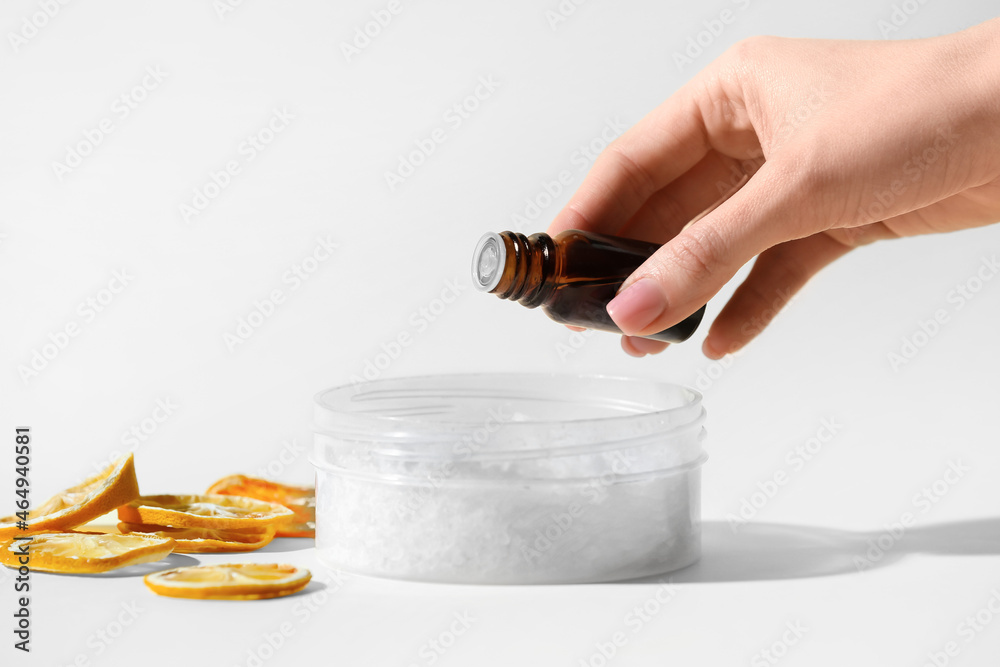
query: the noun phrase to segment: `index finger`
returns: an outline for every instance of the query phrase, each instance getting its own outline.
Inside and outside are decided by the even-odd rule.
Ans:
[[[709,150],[707,134],[698,106],[687,85],[608,146],[598,157],[582,183],[566,205],[556,216],[548,228],[548,234],[553,235],[567,229],[577,229],[615,234],[654,193],[687,171],[701,160]]]

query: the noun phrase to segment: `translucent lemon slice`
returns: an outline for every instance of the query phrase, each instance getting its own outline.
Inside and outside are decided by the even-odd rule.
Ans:
[[[219,480],[208,489],[206,493],[240,496],[281,504],[291,510],[295,515],[278,525],[276,537],[315,537],[315,492],[313,488],[288,485],[268,480],[240,475],[232,475]]]
[[[142,523],[177,527],[239,530],[276,524],[293,516],[292,511],[279,504],[236,496],[216,495],[157,495],[144,496],[118,508],[119,521],[129,523]]]
[[[0,518],[0,540],[7,540],[18,534],[22,535],[42,532],[63,531],[77,527],[109,512],[139,497],[139,491],[134,468],[133,455],[129,454],[112,464],[102,472],[54,496],[41,505],[29,512],[24,529],[18,527],[18,516]]]
[[[239,530],[225,530],[202,528],[189,528],[127,523],[123,522],[118,524],[119,533],[146,535],[172,539],[175,541],[174,552],[181,553],[217,553],[253,551],[269,544],[275,536],[275,526],[269,525],[264,527]]]
[[[30,540],[17,539],[6,542],[0,549],[0,563],[8,567],[17,568],[22,564],[21,559],[26,556],[30,570],[61,573],[98,573],[137,564],[160,561],[172,551],[174,544],[173,539],[132,535],[94,534],[86,533],[65,532],[61,533],[45,533],[33,535]]]
[[[302,590],[311,579],[311,573],[306,569],[291,565],[275,564],[244,563],[186,567],[149,574],[144,579],[147,586],[158,595],[174,597],[200,599],[239,600],[264,599],[289,595]]]

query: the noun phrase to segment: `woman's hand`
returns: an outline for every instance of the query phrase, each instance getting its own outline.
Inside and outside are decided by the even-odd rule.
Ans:
[[[624,333],[623,348],[635,356],[661,351],[667,344],[635,336],[657,332],[679,322],[709,300],[749,260],[760,254],[752,270],[713,323],[702,349],[713,359],[746,345],[813,274],[854,247],[881,239],[975,227],[1000,221],[1000,18],[959,33],[925,40],[881,42],[754,38],[738,43],[602,152],[575,195],[549,226],[550,235],[573,227],[665,244],[627,280],[607,310]],[[746,184],[710,214],[685,229],[685,224],[750,175]]]

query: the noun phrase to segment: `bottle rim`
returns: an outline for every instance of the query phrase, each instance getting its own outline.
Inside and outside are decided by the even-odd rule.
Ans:
[[[494,232],[487,232],[480,239],[473,254],[472,265],[472,281],[477,290],[484,292],[490,292],[497,287],[501,279],[506,259],[506,246],[500,235]]]

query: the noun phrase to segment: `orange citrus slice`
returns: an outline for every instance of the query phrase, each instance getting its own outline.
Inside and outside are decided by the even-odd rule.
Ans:
[[[142,523],[176,527],[236,530],[274,525],[294,515],[290,510],[281,505],[237,496],[213,495],[158,495],[140,497],[132,502],[118,508],[119,521],[129,523]]]
[[[201,599],[246,600],[271,598],[289,595],[302,590],[311,579],[311,573],[306,569],[291,565],[273,564],[243,563],[185,567],[149,574],[144,579],[146,585],[157,594],[173,597]]]
[[[21,565],[19,558],[27,556],[30,570],[60,573],[97,573],[137,564],[159,561],[172,552],[174,542],[170,538],[164,538],[122,535],[63,532],[34,534],[30,540],[15,539],[4,544],[0,549],[0,563],[8,567],[17,568]]]
[[[281,504],[291,510],[295,515],[278,526],[276,537],[315,537],[315,492],[313,488],[288,485],[268,480],[240,475],[233,475],[218,480],[208,489],[206,493],[240,496]]]
[[[118,530],[123,534],[139,534],[175,540],[174,553],[215,553],[252,551],[267,545],[275,536],[275,526],[240,530],[219,530],[203,528],[188,528],[126,523],[118,523]]]
[[[67,530],[88,522],[140,497],[134,467],[133,455],[129,454],[112,464],[102,472],[54,496],[40,506],[29,512],[25,530],[18,527],[18,516],[0,518],[0,541],[9,540],[16,534],[28,534]]]

